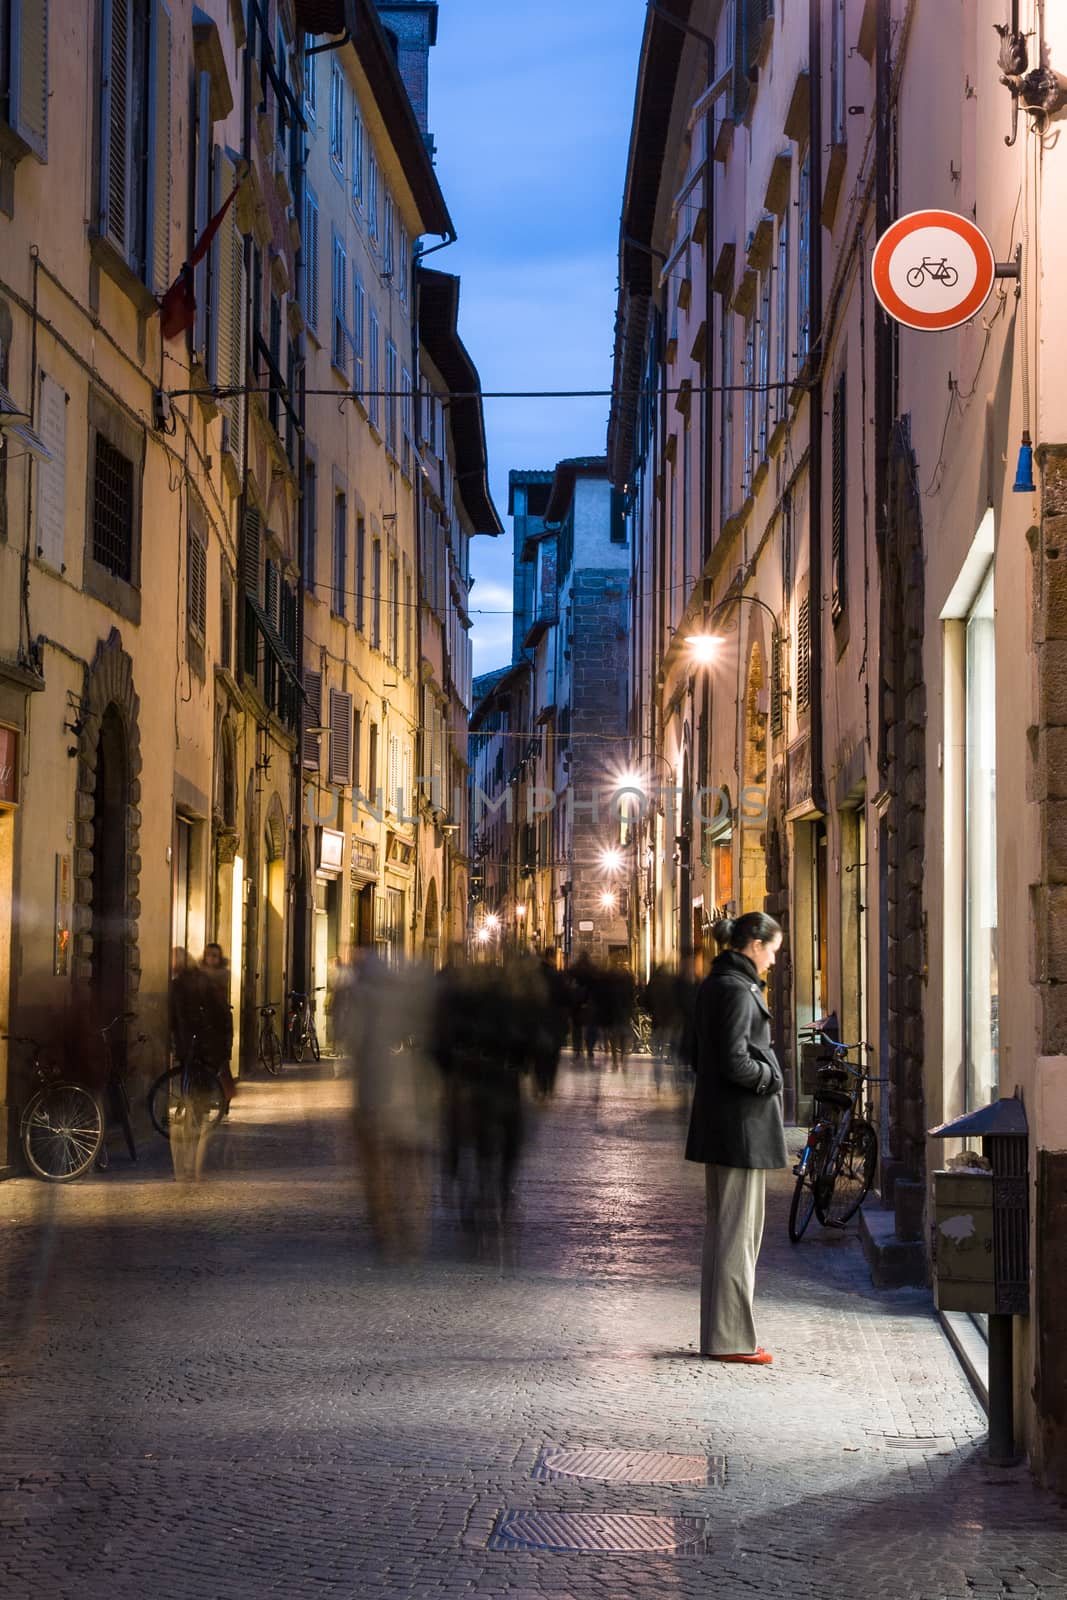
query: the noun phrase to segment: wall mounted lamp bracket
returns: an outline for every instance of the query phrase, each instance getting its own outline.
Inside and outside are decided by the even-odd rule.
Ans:
[[[1005,262],[996,262],[994,268],[994,276],[998,279],[1013,279],[1018,282],[1021,277],[1021,266],[1022,244],[1017,244],[1012,260]]]

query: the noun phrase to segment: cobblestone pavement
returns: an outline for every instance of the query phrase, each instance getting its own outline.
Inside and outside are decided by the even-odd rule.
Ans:
[[[556,1101],[532,1112],[517,1215],[504,1248],[472,1255],[446,1212],[437,1215],[429,1257],[414,1267],[377,1265],[348,1148],[347,1085],[332,1064],[246,1085],[208,1153],[201,1183],[175,1183],[159,1140],[132,1169],[117,1151],[110,1171],[63,1190],[20,1179],[0,1186],[0,1282],[3,1298],[0,1434],[0,1592],[5,1597],[252,1600],[265,1595],[579,1597],[745,1596],[973,1600],[1025,1595],[1067,1600],[1067,1511],[1036,1491],[1024,1469],[994,1472],[981,1458],[984,1421],[921,1292],[872,1290],[855,1237],[815,1232],[795,1250],[786,1242],[787,1174],[775,1176],[761,1270],[760,1337],[777,1355],[773,1369],[727,1368],[694,1359],[703,1174],[680,1159],[684,1107],[669,1087],[657,1095],[646,1062],[623,1076],[565,1069]],[[573,1554],[490,1549],[490,1534],[503,1510],[660,1513],[705,1519],[706,1547],[698,1554]],[[544,1449],[578,1444],[726,1457],[705,1485],[608,1483],[534,1475]]]

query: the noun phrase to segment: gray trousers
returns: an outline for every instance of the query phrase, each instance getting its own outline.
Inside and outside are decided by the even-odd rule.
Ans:
[[[753,1307],[756,1265],[763,1234],[765,1201],[765,1170],[706,1165],[707,1218],[702,1261],[700,1352],[705,1355],[752,1354],[757,1346]]]

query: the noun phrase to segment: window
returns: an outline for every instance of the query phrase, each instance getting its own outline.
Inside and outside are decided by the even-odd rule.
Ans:
[[[352,161],[351,188],[352,204],[361,211],[364,203],[364,175],[365,157],[364,153],[365,143],[364,126],[359,110],[355,109],[353,114],[352,133]]]
[[[318,239],[319,209],[317,198],[309,185],[305,199],[305,224],[303,242],[304,276],[304,315],[309,328],[317,334],[318,326]]]
[[[757,416],[756,448],[755,459],[757,465],[766,459],[770,425],[770,362],[772,294],[771,289],[771,273],[765,272],[761,278],[757,354],[757,382],[760,386],[760,393],[755,397]]]
[[[774,377],[777,385],[774,413],[777,422],[787,417],[788,399],[785,387],[788,371],[789,253],[788,218],[784,214],[778,224],[778,248],[776,269],[774,342],[775,346]]]
[[[810,628],[810,599],[806,595],[798,607],[797,632],[796,707],[798,713],[808,709],[810,705],[810,653],[811,649]]]
[[[747,498],[751,491],[755,440],[755,396],[753,386],[755,381],[756,359],[756,317],[751,315],[745,320],[745,326],[742,381],[745,386],[743,398],[743,450],[742,473],[742,497]]]
[[[0,116],[30,151],[42,161],[47,160],[48,51],[48,0],[0,0]]]
[[[366,303],[365,290],[357,271],[353,280],[352,344],[353,356],[353,387],[357,396],[362,396],[365,391],[365,339]]]
[[[397,452],[397,404],[396,393],[398,386],[397,370],[398,366],[396,347],[392,340],[387,340],[385,348],[385,393],[384,397],[385,411],[385,440],[387,449],[395,456]]]
[[[831,539],[832,615],[835,622],[843,615],[847,602],[846,579],[847,506],[847,425],[845,372],[842,371],[834,388],[832,416],[831,469]]]
[[[371,644],[373,648],[381,650],[381,618],[380,614],[381,584],[381,540],[375,540],[373,544],[372,567],[371,616]]]
[[[731,386],[734,380],[734,356],[733,349],[734,315],[723,305],[720,335],[721,353],[721,380],[723,387],[721,398],[720,457],[720,520],[724,523],[732,512],[733,478],[732,450],[734,422],[734,392]]]
[[[810,250],[811,153],[809,149],[800,168],[798,187],[797,268],[797,357],[798,371],[808,359],[810,335]]]
[[[997,1092],[999,1081],[998,905],[997,900],[995,651],[993,568],[991,564],[966,620],[965,784],[966,790],[965,834],[966,916],[964,950],[965,972],[965,1036],[967,1108],[977,1108],[990,1102]]]
[[[344,162],[343,130],[344,124],[344,76],[340,65],[335,57],[331,62],[331,79],[329,141],[329,156],[331,164],[339,177],[343,176]]]
[[[314,46],[314,34],[304,33],[303,38],[304,62],[304,105],[307,118],[313,123],[316,118],[317,103],[316,94],[316,75],[317,57],[308,53]]]
[[[207,593],[207,548],[203,530],[190,520],[187,531],[187,624],[189,633],[202,649],[206,635]]]
[[[352,781],[352,694],[331,688],[329,695],[329,782],[348,786]]]
[[[387,189],[384,194],[383,217],[383,275],[388,277],[393,274],[395,267],[394,250],[395,210],[393,198]]]
[[[793,576],[793,542],[794,538],[792,493],[788,490],[784,495],[782,501],[781,532],[781,568],[783,600],[787,604],[792,594]]]
[[[210,218],[212,193],[213,124],[211,112],[211,77],[207,71],[200,71],[196,78],[195,107],[195,149],[193,226],[194,238],[199,240]],[[206,351],[208,306],[208,281],[209,263],[206,255],[194,269],[193,286],[196,308],[194,316],[193,349],[202,359]]]
[[[362,633],[365,628],[366,610],[365,595],[366,573],[366,531],[364,518],[358,516],[356,526],[356,566],[355,573],[354,620],[356,628]]]
[[[411,245],[409,236],[406,229],[402,225],[399,229],[398,244],[398,259],[397,264],[399,297],[402,305],[407,305],[409,291],[409,282],[411,267]]]
[[[209,378],[219,388],[240,388],[245,383],[246,279],[243,238],[237,225],[236,210],[231,206],[211,247],[211,319],[208,338]],[[239,393],[218,400],[223,422],[222,443],[239,473],[243,470],[245,397]],[[235,166],[220,149],[215,149],[214,210],[233,192],[236,180]]]
[[[335,615],[343,618],[346,614],[346,569],[347,547],[347,510],[346,497],[342,494],[336,494],[334,502],[333,557],[333,596],[332,609]]]
[[[845,0],[831,0],[831,144],[837,146],[845,144],[845,113],[846,97]]]
[[[322,672],[304,669],[303,684],[306,701],[305,707],[302,761],[304,766],[313,770],[319,770],[321,758],[321,735],[309,732],[308,729],[322,725]]]
[[[410,373],[404,367],[401,378],[402,403],[401,427],[402,439],[401,468],[404,475],[410,479],[412,472],[413,441],[412,437],[413,421],[412,379]]]
[[[220,665],[227,670],[232,670],[233,662],[233,591],[231,579],[224,571],[220,587]]]
[[[316,579],[317,533],[317,470],[314,461],[307,461],[305,469],[305,480],[303,504],[303,548],[301,562],[305,588],[314,594]]]
[[[412,674],[412,645],[414,618],[413,591],[412,577],[406,572],[404,587],[404,610],[401,620],[404,642],[404,675],[410,678]]]
[[[124,265],[153,291],[161,294],[170,283],[171,107],[171,15],[164,0],[102,0],[98,219],[100,235],[111,244]],[[20,10],[26,10],[27,0],[21,0]]]
[[[380,376],[379,325],[377,316],[372,307],[369,313],[368,389],[367,402],[368,418],[373,427],[380,430]]]
[[[361,781],[362,733],[360,712],[356,709],[353,713],[352,726],[352,767],[351,782],[353,787],[358,789]]]
[[[388,657],[394,666],[398,664],[399,656],[399,570],[397,558],[391,557],[389,563],[388,579],[389,583],[387,624],[388,628],[387,647]]]
[[[335,233],[333,240],[332,297],[333,297],[331,358],[334,367],[347,376],[349,333],[347,321],[347,292],[348,276],[347,255],[344,245]]]
[[[371,238],[377,242],[379,225],[378,208],[379,172],[375,155],[370,151],[368,158],[367,189],[367,212],[368,228]]]
[[[372,722],[369,729],[368,752],[367,797],[373,806],[376,803],[379,785],[378,761],[379,727],[376,722]]]
[[[134,511],[134,462],[101,433],[97,433],[95,442],[92,497],[92,558],[106,571],[126,582],[131,582],[133,577]]]

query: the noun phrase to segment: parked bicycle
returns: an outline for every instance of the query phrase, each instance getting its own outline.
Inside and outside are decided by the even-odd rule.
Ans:
[[[105,1138],[108,1120],[105,1103],[122,1129],[132,1161],[138,1159],[130,1115],[130,1103],[123,1075],[115,1059],[112,1040],[113,1029],[134,1018],[134,1013],[123,1013],[99,1030],[104,1054],[104,1083],[100,1094],[73,1079],[59,1064],[45,1061],[45,1045],[29,1035],[5,1034],[8,1041],[26,1046],[31,1051],[31,1083],[34,1089],[22,1115],[20,1133],[23,1151],[32,1173],[48,1182],[69,1182],[81,1177],[96,1163],[102,1170],[109,1164]]]
[[[869,1047],[841,1043],[816,1030],[812,1037],[826,1049],[816,1073],[815,1114],[804,1148],[794,1169],[796,1180],[787,1226],[791,1243],[799,1243],[814,1214],[822,1226],[841,1228],[854,1216],[872,1186],[877,1165],[878,1138],[871,1116],[868,1092],[870,1083],[882,1082],[848,1060],[848,1052]]]
[[[268,1003],[257,1008],[260,1020],[257,1054],[259,1065],[272,1075],[279,1075],[282,1064],[282,1050],[275,1022],[277,1010],[276,1004]]]
[[[197,1033],[193,1032],[180,1064],[165,1071],[157,1078],[149,1093],[148,1108],[152,1123],[158,1133],[169,1140],[176,1131],[192,1134],[210,1129],[226,1114],[227,1100],[220,1074],[204,1057]]]
[[[292,991],[289,996],[289,1008],[286,1021],[286,1038],[290,1057],[298,1063],[303,1061],[305,1054],[309,1049],[314,1060],[319,1062],[321,1054],[314,1017],[314,1008],[311,996],[299,991]],[[315,992],[322,992],[321,986]]]

